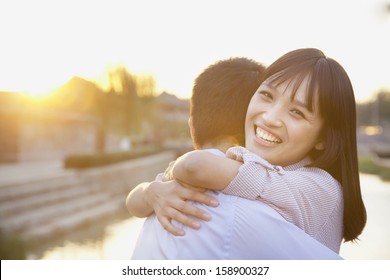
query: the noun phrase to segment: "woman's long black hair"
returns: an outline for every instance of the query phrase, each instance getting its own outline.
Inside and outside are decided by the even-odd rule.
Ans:
[[[343,233],[344,241],[352,241],[358,238],[366,223],[366,211],[361,195],[358,166],[356,132],[356,106],[353,88],[347,74],[341,65],[333,59],[326,57],[322,51],[312,48],[293,50],[282,56],[268,67],[264,73],[262,80],[270,79],[274,82],[281,83],[288,81],[293,81],[293,98],[302,81],[308,76],[310,80],[306,100],[312,111],[314,107],[314,102],[318,102],[319,112],[324,121],[322,135],[325,147],[323,151],[313,151],[311,155],[313,159],[311,166],[322,168],[332,175],[342,185],[344,202]]]

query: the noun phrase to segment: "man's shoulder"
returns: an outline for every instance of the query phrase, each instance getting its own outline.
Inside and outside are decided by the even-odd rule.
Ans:
[[[202,150],[208,152],[209,152],[215,155],[221,156],[224,157],[226,156],[222,151],[216,148],[211,148],[207,149]]]

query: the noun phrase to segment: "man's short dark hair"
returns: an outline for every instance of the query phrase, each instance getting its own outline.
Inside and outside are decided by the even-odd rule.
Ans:
[[[195,79],[191,101],[190,114],[192,121],[192,135],[195,148],[201,148],[204,144],[225,136],[232,136],[236,138],[239,145],[245,145],[245,136],[244,129],[245,117],[248,105],[251,98],[260,85],[261,81],[261,77],[265,69],[263,65],[253,60],[239,57],[218,61],[208,67]]]

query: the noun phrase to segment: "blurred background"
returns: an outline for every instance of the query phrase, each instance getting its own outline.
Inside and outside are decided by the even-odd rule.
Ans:
[[[192,148],[187,122],[193,81],[202,70],[217,60],[240,56],[251,58],[267,65],[286,52],[301,47],[316,47],[341,63],[351,78],[357,99],[359,160],[363,196],[368,212],[368,223],[358,243],[342,245],[341,255],[348,259],[390,259],[390,106],[390,2],[386,0],[338,1],[334,0],[216,1],[145,0],[43,1],[1,0],[0,6],[0,259],[128,259],[143,221],[128,215],[124,203],[127,193],[138,183],[151,180],[179,155]]]

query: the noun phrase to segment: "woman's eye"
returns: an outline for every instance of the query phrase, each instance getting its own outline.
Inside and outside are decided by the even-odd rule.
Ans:
[[[271,100],[273,99],[271,94],[268,92],[264,91],[260,91],[259,93],[262,97],[266,99]]]
[[[299,110],[295,109],[291,110],[291,112],[297,117],[301,118],[305,118],[305,117],[304,113]]]

